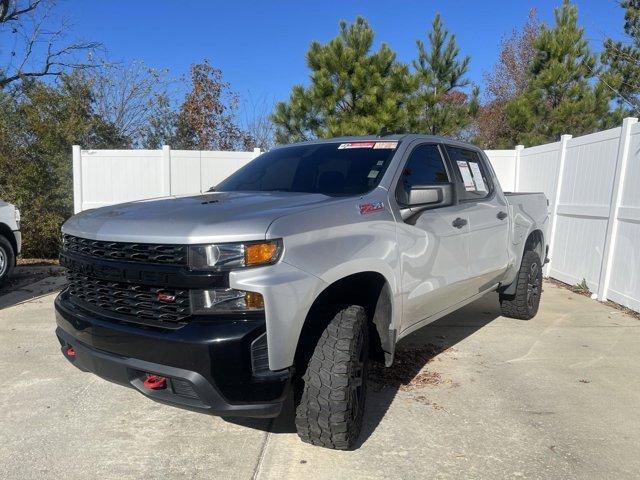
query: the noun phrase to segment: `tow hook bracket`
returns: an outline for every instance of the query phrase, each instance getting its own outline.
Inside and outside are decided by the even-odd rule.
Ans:
[[[143,385],[146,389],[157,390],[165,389],[167,386],[167,378],[155,375],[148,375],[146,379],[144,380]]]

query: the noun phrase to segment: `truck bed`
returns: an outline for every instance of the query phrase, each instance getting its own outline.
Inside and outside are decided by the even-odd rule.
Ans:
[[[548,201],[544,193],[540,192],[523,192],[511,193],[505,193],[505,197],[511,210],[513,235],[514,242],[517,244],[524,240],[532,225],[536,225],[545,233],[548,220]]]

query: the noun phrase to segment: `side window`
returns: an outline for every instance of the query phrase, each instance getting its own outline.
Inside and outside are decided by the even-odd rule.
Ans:
[[[447,146],[447,152],[448,152],[453,164],[457,167],[463,181],[465,191],[461,199],[481,199],[486,197],[492,192],[492,186],[490,178],[482,161],[479,154],[475,151],[451,146]]]
[[[396,195],[397,201],[401,204],[407,204],[409,192],[413,186],[440,184],[450,182],[442,156],[440,149],[437,145],[429,144],[423,144],[414,148],[406,162],[399,180]]]

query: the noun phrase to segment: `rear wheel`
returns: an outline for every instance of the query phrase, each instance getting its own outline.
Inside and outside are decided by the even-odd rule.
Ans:
[[[542,288],[542,266],[539,255],[533,251],[525,251],[523,258],[518,274],[515,295],[508,295],[500,294],[500,300],[502,315],[507,317],[527,320],[533,318],[536,314],[538,310]]]
[[[368,322],[364,308],[357,306],[349,306],[339,311],[331,320],[323,331],[310,359],[303,377],[302,393],[296,411],[296,427],[299,436],[304,442],[328,448],[344,450],[352,448],[360,433],[365,403],[369,344]]]
[[[4,236],[0,236],[0,286],[6,281],[13,271],[15,263],[15,256],[13,248],[8,240]]]

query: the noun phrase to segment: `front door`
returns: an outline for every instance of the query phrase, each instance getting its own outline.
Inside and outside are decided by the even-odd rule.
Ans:
[[[469,219],[469,257],[470,279],[475,294],[493,286],[501,280],[509,265],[509,232],[508,207],[498,185],[493,184],[493,176],[486,159],[479,151],[448,145],[446,148],[452,164],[461,178],[458,195],[459,201]]]
[[[423,211],[417,218],[398,224],[398,235],[401,269],[401,282],[403,301],[403,330],[434,315],[468,297],[466,286],[469,276],[468,233],[468,217],[461,206],[455,205]],[[413,185],[430,185],[456,181],[445,161],[441,145],[428,143],[417,143],[410,151],[397,182],[396,197],[402,207],[401,197],[408,192]]]

